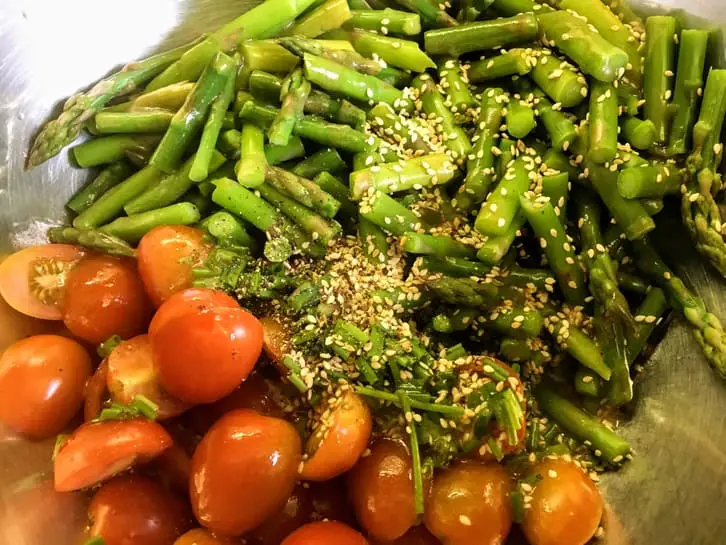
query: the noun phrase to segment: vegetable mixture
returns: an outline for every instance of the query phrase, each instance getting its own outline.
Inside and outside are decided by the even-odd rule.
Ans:
[[[531,545],[581,545],[602,534],[603,501],[594,482],[637,455],[616,430],[623,409],[633,400],[634,380],[672,309],[687,321],[713,370],[726,376],[726,335],[719,320],[660,257],[650,235],[671,202],[701,254],[725,275],[726,257],[719,207],[726,71],[707,66],[710,32],[681,28],[672,15],[641,19],[620,2],[595,0],[464,0],[439,4],[429,0],[267,0],[221,29],[193,43],[135,62],[67,101],[61,115],[40,130],[27,160],[30,168],[42,164],[87,131],[91,137],[70,149],[78,166],[101,169],[68,203],[73,223],[49,230],[50,244],[17,251],[0,264],[0,293],[11,307],[36,319],[63,321],[65,334],[31,336],[10,346],[0,358],[0,421],[34,440],[58,436],[53,462],[56,491],[90,491],[89,545],[179,545],[236,543],[300,545],[407,544],[494,545],[503,543],[517,522]],[[64,435],[81,407],[84,423]]]

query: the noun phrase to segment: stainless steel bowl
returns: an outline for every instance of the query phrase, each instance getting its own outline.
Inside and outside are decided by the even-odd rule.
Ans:
[[[46,226],[63,220],[63,204],[86,179],[86,172],[71,167],[65,154],[29,173],[22,170],[30,139],[51,112],[57,112],[61,100],[106,74],[113,66],[177,44],[215,28],[257,3],[253,0],[126,0],[122,3],[87,0],[0,0],[0,251],[44,241]],[[636,449],[637,455],[622,471],[606,477],[603,487],[612,510],[604,542],[650,545],[718,545],[726,543],[726,386],[711,373],[687,327],[679,321],[675,322],[640,376],[632,419],[623,425],[622,432]],[[76,545],[82,542],[81,529],[85,523],[84,500],[79,496],[55,494],[48,484],[51,443],[30,443],[0,429],[0,545]],[[718,315],[726,321],[726,283],[691,257],[679,260],[681,274],[694,286]],[[723,0],[668,0],[642,7],[649,11],[682,9],[690,24],[726,27],[726,10]],[[667,245],[682,252],[691,246],[687,239],[675,237]]]

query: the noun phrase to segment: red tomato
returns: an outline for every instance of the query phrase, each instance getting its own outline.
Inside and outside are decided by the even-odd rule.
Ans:
[[[245,542],[249,545],[278,545],[293,531],[310,521],[313,507],[309,488],[297,485],[281,510],[269,517],[259,526],[245,535]]]
[[[301,441],[295,428],[284,420],[263,416],[248,410],[237,410],[227,414],[216,423],[204,437],[193,456],[190,489],[191,502],[197,519],[210,530],[226,535],[241,535],[252,530],[284,506],[294,487],[301,456]]]
[[[154,357],[159,373],[159,381],[163,388],[178,399],[191,404],[212,403],[232,393],[246,378],[254,368],[262,349],[262,328],[254,316],[240,308],[219,308],[199,314],[182,316],[170,321],[151,336]]]
[[[392,541],[402,536],[415,524],[417,517],[415,506],[412,460],[407,448],[402,443],[391,440],[379,440],[372,445],[370,455],[362,457],[348,475],[348,490],[358,521],[369,536],[382,541]]]
[[[48,320],[61,320],[63,317],[61,309],[69,273],[86,253],[76,246],[61,244],[48,244],[23,249],[11,255],[0,263],[0,295],[14,309],[24,314],[37,318]]]
[[[394,541],[386,542],[380,542],[376,541],[371,544],[380,545],[441,545],[441,542],[437,539],[426,529],[425,525],[421,524],[412,528],[402,536]]]
[[[223,292],[202,288],[190,288],[174,295],[165,302],[157,311],[149,327],[149,334],[153,335],[161,329],[167,323],[173,319],[191,314],[198,314],[218,308],[239,308],[238,302],[233,298]]]
[[[138,475],[125,475],[113,479],[104,484],[94,496],[89,507],[89,514],[91,521],[90,536],[100,536],[106,545],[169,545],[188,528],[189,522],[184,504],[154,481]]]
[[[62,431],[82,406],[84,386],[91,373],[91,360],[85,349],[78,343],[68,338],[52,335],[38,335],[15,343],[0,356],[0,420],[18,432],[37,439],[49,438]]]
[[[282,543],[282,545],[368,545],[368,542],[362,535],[351,528],[339,522],[328,521],[324,522],[316,522],[310,523],[300,528],[288,536]]]
[[[366,449],[372,430],[372,419],[370,410],[363,398],[351,390],[346,390],[332,406],[326,404],[326,417],[318,423],[306,445],[307,459],[304,464],[301,474],[302,480],[323,481],[331,479],[346,472],[352,468]]]
[[[290,335],[280,321],[274,317],[264,317],[259,320],[262,325],[264,333],[263,340],[264,341],[263,348],[265,353],[270,360],[275,363],[280,362],[286,354],[290,352],[291,348]]]
[[[583,545],[591,540],[597,530],[603,514],[603,500],[597,488],[589,477],[573,463],[560,459],[546,459],[534,467],[532,471],[540,476],[541,480],[535,485],[530,506],[525,512],[522,528],[529,542],[533,545]]]
[[[150,316],[150,305],[132,260],[115,258],[108,256],[91,256],[82,260],[69,274],[63,309],[63,318],[67,327],[74,335],[91,343],[99,344],[115,334],[127,339],[144,331]]]
[[[238,541],[232,538],[221,536],[216,536],[204,529],[199,528],[190,531],[178,538],[174,543],[174,545],[238,545]]]
[[[172,444],[171,436],[158,424],[146,419],[125,420],[82,424],[61,447],[54,460],[55,488],[59,491],[69,491],[82,489],[103,481],[131,467],[138,461],[149,460],[160,454]]]
[[[189,481],[191,473],[191,459],[184,448],[175,443],[153,460],[153,465],[156,472],[161,481],[167,486],[187,495],[189,490]]]
[[[91,377],[87,382],[84,391],[84,420],[87,422],[97,417],[100,413],[104,404],[107,399],[108,394],[106,386],[108,371],[108,364],[106,359],[99,366]]]
[[[501,545],[506,539],[512,524],[511,505],[509,496],[513,486],[511,478],[499,464],[465,463],[457,464],[435,476],[431,493],[426,500],[424,520],[429,531],[447,545],[468,545],[475,543],[482,545]]]
[[[324,520],[331,520],[341,522],[350,526],[357,526],[357,522],[354,511],[348,496],[344,477],[341,477],[322,482],[314,482],[308,483],[313,507],[312,519],[317,521]]]
[[[159,384],[157,371],[155,367],[150,341],[148,335],[140,335],[118,345],[109,356],[107,360],[108,364],[107,385],[113,400],[121,404],[130,404],[136,395],[144,395],[158,406],[158,419],[165,419],[180,414],[187,409],[187,405],[169,395]]]
[[[138,246],[138,268],[147,292],[155,306],[159,307],[162,303],[174,294],[191,286],[193,279],[193,269],[204,265],[213,248],[212,244],[204,239],[204,234],[201,230],[186,226],[161,226],[153,229],[142,238]]]

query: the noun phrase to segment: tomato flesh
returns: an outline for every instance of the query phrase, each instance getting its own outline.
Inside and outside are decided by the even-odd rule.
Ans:
[[[91,373],[91,360],[85,349],[76,341],[56,335],[39,335],[19,341],[8,348],[0,358],[0,420],[16,431],[36,439],[45,439],[60,433],[82,406],[84,386]]]
[[[159,455],[173,443],[168,433],[157,423],[144,419],[121,421],[91,422],[82,425],[68,438],[58,451],[54,461],[54,482],[57,491],[71,491],[85,488],[106,480],[131,467],[137,462],[149,460]]]
[[[341,523],[332,521],[310,523],[300,528],[287,537],[282,543],[282,545],[368,545],[368,542],[362,535],[351,528]]]
[[[146,290],[153,304],[158,307],[174,294],[191,286],[193,279],[193,268],[203,266],[214,247],[205,239],[203,231],[187,226],[161,226],[153,229],[142,238],[138,246],[138,268]]]
[[[87,382],[84,391],[84,421],[88,422],[98,417],[104,404],[107,400],[108,394],[107,389],[108,363],[105,359],[99,366],[91,377]]]

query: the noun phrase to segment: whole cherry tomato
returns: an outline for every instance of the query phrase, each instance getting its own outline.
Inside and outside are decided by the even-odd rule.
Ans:
[[[153,335],[170,321],[176,318],[192,314],[199,314],[218,308],[239,308],[238,302],[233,298],[222,292],[204,288],[189,288],[173,295],[159,308],[153,318],[149,327],[149,334]]]
[[[153,460],[152,464],[156,474],[160,481],[167,486],[185,495],[188,494],[191,471],[191,458],[185,449],[175,442],[168,448]]]
[[[170,395],[160,386],[149,337],[145,335],[139,335],[118,345],[107,358],[107,386],[113,400],[118,403],[129,405],[137,395],[143,395],[153,402],[158,406],[158,419],[163,420],[182,413],[188,406]]]
[[[412,528],[402,536],[395,540],[387,542],[379,541],[372,542],[372,545],[441,545],[440,541],[432,535],[424,525],[421,524]]]
[[[430,532],[447,545],[469,545],[473,543],[484,545],[501,545],[506,539],[512,524],[511,504],[509,496],[513,487],[511,478],[500,465],[461,462],[443,471],[435,476],[431,493],[426,500],[424,519],[426,525]]]
[[[235,539],[223,536],[216,536],[204,529],[199,528],[197,529],[191,530],[180,537],[174,542],[174,545],[237,545],[240,543]]]
[[[171,436],[158,424],[145,418],[121,421],[90,422],[82,425],[62,444],[56,455],[54,462],[55,489],[59,491],[71,491],[85,488],[106,480],[131,467],[137,462],[150,460],[159,455],[172,444]]]
[[[358,521],[370,537],[383,541],[392,541],[404,535],[415,523],[417,519],[413,479],[412,460],[407,448],[401,442],[385,439],[374,442],[369,455],[362,457],[348,475],[348,490]]]
[[[138,475],[125,475],[114,478],[102,485],[93,497],[89,507],[89,516],[91,520],[90,535],[102,537],[105,545],[169,545],[189,527],[189,521],[184,504],[177,498],[154,481]]]
[[[164,389],[177,398],[189,404],[212,403],[232,393],[252,371],[260,355],[262,347],[262,328],[255,317],[241,308],[218,308],[199,314],[192,314],[175,318],[151,335],[154,358],[159,374],[159,382]]]
[[[64,244],[48,244],[23,249],[9,256],[0,263],[0,296],[14,309],[26,315],[46,320],[61,320],[63,315],[61,310],[69,274],[86,253],[78,247]]]
[[[284,420],[263,416],[253,411],[241,409],[229,413],[216,422],[202,440],[193,456],[190,489],[191,502],[197,519],[210,530],[226,535],[238,536],[251,531],[284,506],[294,487],[301,456],[301,441],[295,428]]]
[[[345,390],[332,405],[325,402],[324,418],[319,421],[306,445],[306,451],[308,458],[304,463],[301,474],[302,480],[323,481],[343,474],[352,468],[366,449],[372,430],[372,419],[369,407],[363,398],[351,390]]]
[[[63,321],[74,335],[91,343],[99,344],[115,334],[127,339],[143,332],[148,324],[151,307],[133,261],[106,256],[89,256],[78,263],[68,276],[63,307]]]
[[[245,540],[248,545],[279,545],[283,539],[295,530],[311,520],[313,506],[309,488],[298,484],[293,490],[282,509],[266,519],[261,525],[245,535]]]
[[[91,373],[91,360],[85,349],[78,343],[68,338],[52,335],[39,335],[19,341],[8,348],[0,358],[0,420],[16,431],[36,439],[50,438],[62,431],[82,406],[84,386]]]
[[[368,542],[362,535],[351,528],[341,523],[332,521],[310,523],[300,528],[288,536],[282,543],[282,545],[368,545]]]
[[[598,529],[603,513],[603,500],[597,488],[589,477],[573,463],[562,459],[546,459],[532,468],[532,473],[538,475],[541,479],[534,487],[530,507],[526,509],[522,528],[529,542],[533,545],[583,545],[589,541]]]
[[[204,238],[204,234],[201,230],[186,226],[170,225],[157,227],[148,232],[140,241],[138,247],[138,268],[146,290],[151,300],[157,307],[174,294],[191,286],[193,279],[193,268],[203,266],[213,249],[212,244]]]
[[[89,379],[86,383],[84,390],[84,420],[87,422],[96,418],[101,411],[104,404],[108,399],[107,385],[108,365],[107,360],[104,360]]]

